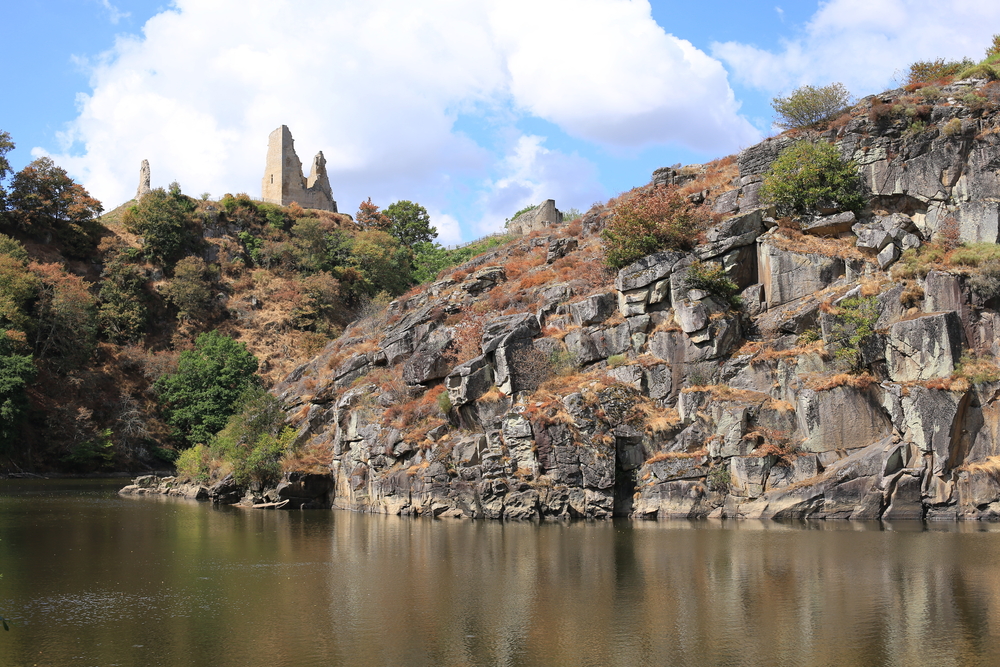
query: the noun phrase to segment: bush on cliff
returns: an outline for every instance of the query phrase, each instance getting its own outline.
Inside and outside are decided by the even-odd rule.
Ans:
[[[775,205],[779,215],[805,214],[815,213],[821,207],[829,206],[858,213],[865,207],[866,200],[856,165],[853,161],[844,161],[834,145],[824,142],[799,141],[784,151],[773,163],[766,176],[760,194],[763,202]]]
[[[602,234],[604,243],[607,264],[613,268],[621,268],[642,257],[661,250],[688,250],[696,244],[698,234],[709,224],[711,217],[707,210],[694,204],[672,187],[657,186],[652,188],[639,190],[622,197],[613,207],[613,217]]]
[[[784,129],[791,129],[808,126],[819,122],[832,119],[851,106],[851,94],[841,83],[833,83],[826,86],[816,87],[806,85],[797,89],[786,97],[776,97],[770,102],[777,115],[776,125]]]

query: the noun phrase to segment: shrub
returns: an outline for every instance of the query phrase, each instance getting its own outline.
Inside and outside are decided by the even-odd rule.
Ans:
[[[864,208],[866,201],[856,165],[853,161],[844,161],[835,147],[830,143],[801,141],[784,150],[772,164],[765,178],[761,193],[762,201],[775,205],[780,215],[814,213],[821,203],[835,204],[841,209],[858,213]]]
[[[1000,258],[993,258],[984,262],[976,273],[969,278],[969,285],[972,291],[982,298],[987,301],[1000,297]]]
[[[1000,79],[1000,69],[993,65],[984,62],[972,66],[965,69],[958,74],[959,78],[964,79],[984,79],[990,81],[994,81]]]
[[[863,340],[875,333],[875,324],[879,317],[878,301],[875,295],[867,297],[857,297],[845,299],[839,304],[835,313],[837,319],[833,327],[831,337],[835,349],[834,354],[837,359],[847,363],[854,370],[860,370],[862,361],[860,346]]]
[[[963,127],[961,119],[957,118],[952,118],[942,127],[942,135],[950,137],[962,134]]]
[[[685,286],[689,289],[695,289],[704,291],[721,299],[734,309],[739,308],[742,304],[739,287],[728,275],[721,265],[714,263],[704,263],[699,261],[690,266],[684,280]]]
[[[210,287],[213,273],[208,265],[199,257],[186,257],[176,264],[174,276],[162,290],[165,298],[178,309],[177,318],[183,320],[191,319],[197,321],[203,319],[210,309]]]
[[[209,448],[202,444],[198,444],[181,452],[175,461],[175,466],[179,475],[200,483],[207,483],[210,478],[210,461],[211,453]]]
[[[707,477],[707,484],[710,490],[722,493],[728,493],[731,482],[731,476],[729,468],[727,464],[723,463],[712,467]]]
[[[696,206],[678,193],[676,188],[659,186],[654,188],[639,190],[622,199],[613,207],[613,216],[606,229],[602,232],[607,264],[613,268],[621,268],[642,257],[661,250],[688,250],[695,244],[697,235],[710,221],[710,216],[704,208]]]
[[[923,82],[933,82],[951,79],[974,64],[970,59],[966,58],[960,61],[947,61],[942,58],[930,61],[919,61],[912,63],[909,67],[907,75],[907,84],[913,84]]]
[[[841,113],[851,105],[851,95],[841,83],[833,83],[826,86],[816,87],[807,85],[799,88],[786,97],[777,97],[772,99],[771,104],[777,115],[776,123],[780,128],[789,129],[807,126],[833,118]]]
[[[955,371],[955,375],[966,379],[970,382],[974,384],[992,383],[1000,381],[1000,366],[998,366],[995,359],[984,357],[974,356],[968,352],[964,352]]]

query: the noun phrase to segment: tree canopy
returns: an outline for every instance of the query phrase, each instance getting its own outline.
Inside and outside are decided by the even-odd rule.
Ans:
[[[760,193],[762,201],[774,204],[781,215],[813,213],[821,203],[836,204],[838,208],[859,213],[864,207],[866,202],[856,164],[842,159],[838,150],[834,145],[824,142],[799,141],[783,151],[772,164],[766,176]]]
[[[388,217],[390,224],[387,230],[389,234],[398,239],[403,246],[411,248],[416,244],[430,242],[437,237],[437,229],[430,224],[430,218],[426,209],[422,206],[407,200],[402,200],[392,204],[386,208],[384,213]]]
[[[154,385],[163,403],[167,423],[176,429],[177,436],[191,445],[209,442],[210,438],[226,425],[244,391],[258,384],[257,376],[258,360],[243,344],[215,331],[198,335],[194,349],[181,352],[177,372],[162,376]]]
[[[786,97],[773,97],[771,104],[777,115],[776,126],[786,129],[803,127],[833,118],[851,106],[851,95],[842,83],[832,83],[826,86],[817,87],[806,85],[798,88]]]
[[[103,211],[101,203],[90,196],[86,190],[70,178],[64,169],[55,165],[50,158],[44,157],[35,160],[15,175],[11,182],[11,192],[6,196],[7,216],[15,225],[37,237],[51,231],[55,233],[65,245],[67,253],[74,257],[83,258],[90,256],[100,235],[101,228],[97,218]],[[0,165],[0,170],[8,170],[4,165]]]

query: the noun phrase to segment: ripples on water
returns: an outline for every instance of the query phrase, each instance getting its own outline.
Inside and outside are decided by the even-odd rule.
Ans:
[[[921,524],[616,522],[543,525],[409,519],[330,512],[247,511],[177,500],[118,498],[115,483],[0,481],[0,613],[15,621],[10,632],[0,634],[0,665],[508,665],[956,666],[1000,664],[1000,526],[978,524]]]

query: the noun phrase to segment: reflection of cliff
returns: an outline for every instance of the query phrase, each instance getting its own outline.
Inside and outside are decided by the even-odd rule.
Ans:
[[[269,137],[265,171],[262,183],[262,197],[264,201],[284,206],[296,201],[301,207],[337,212],[337,205],[334,199],[326,170],[326,160],[321,151],[314,158],[308,179],[303,176],[301,163],[294,149],[294,141],[287,126],[283,125],[271,133]]]

